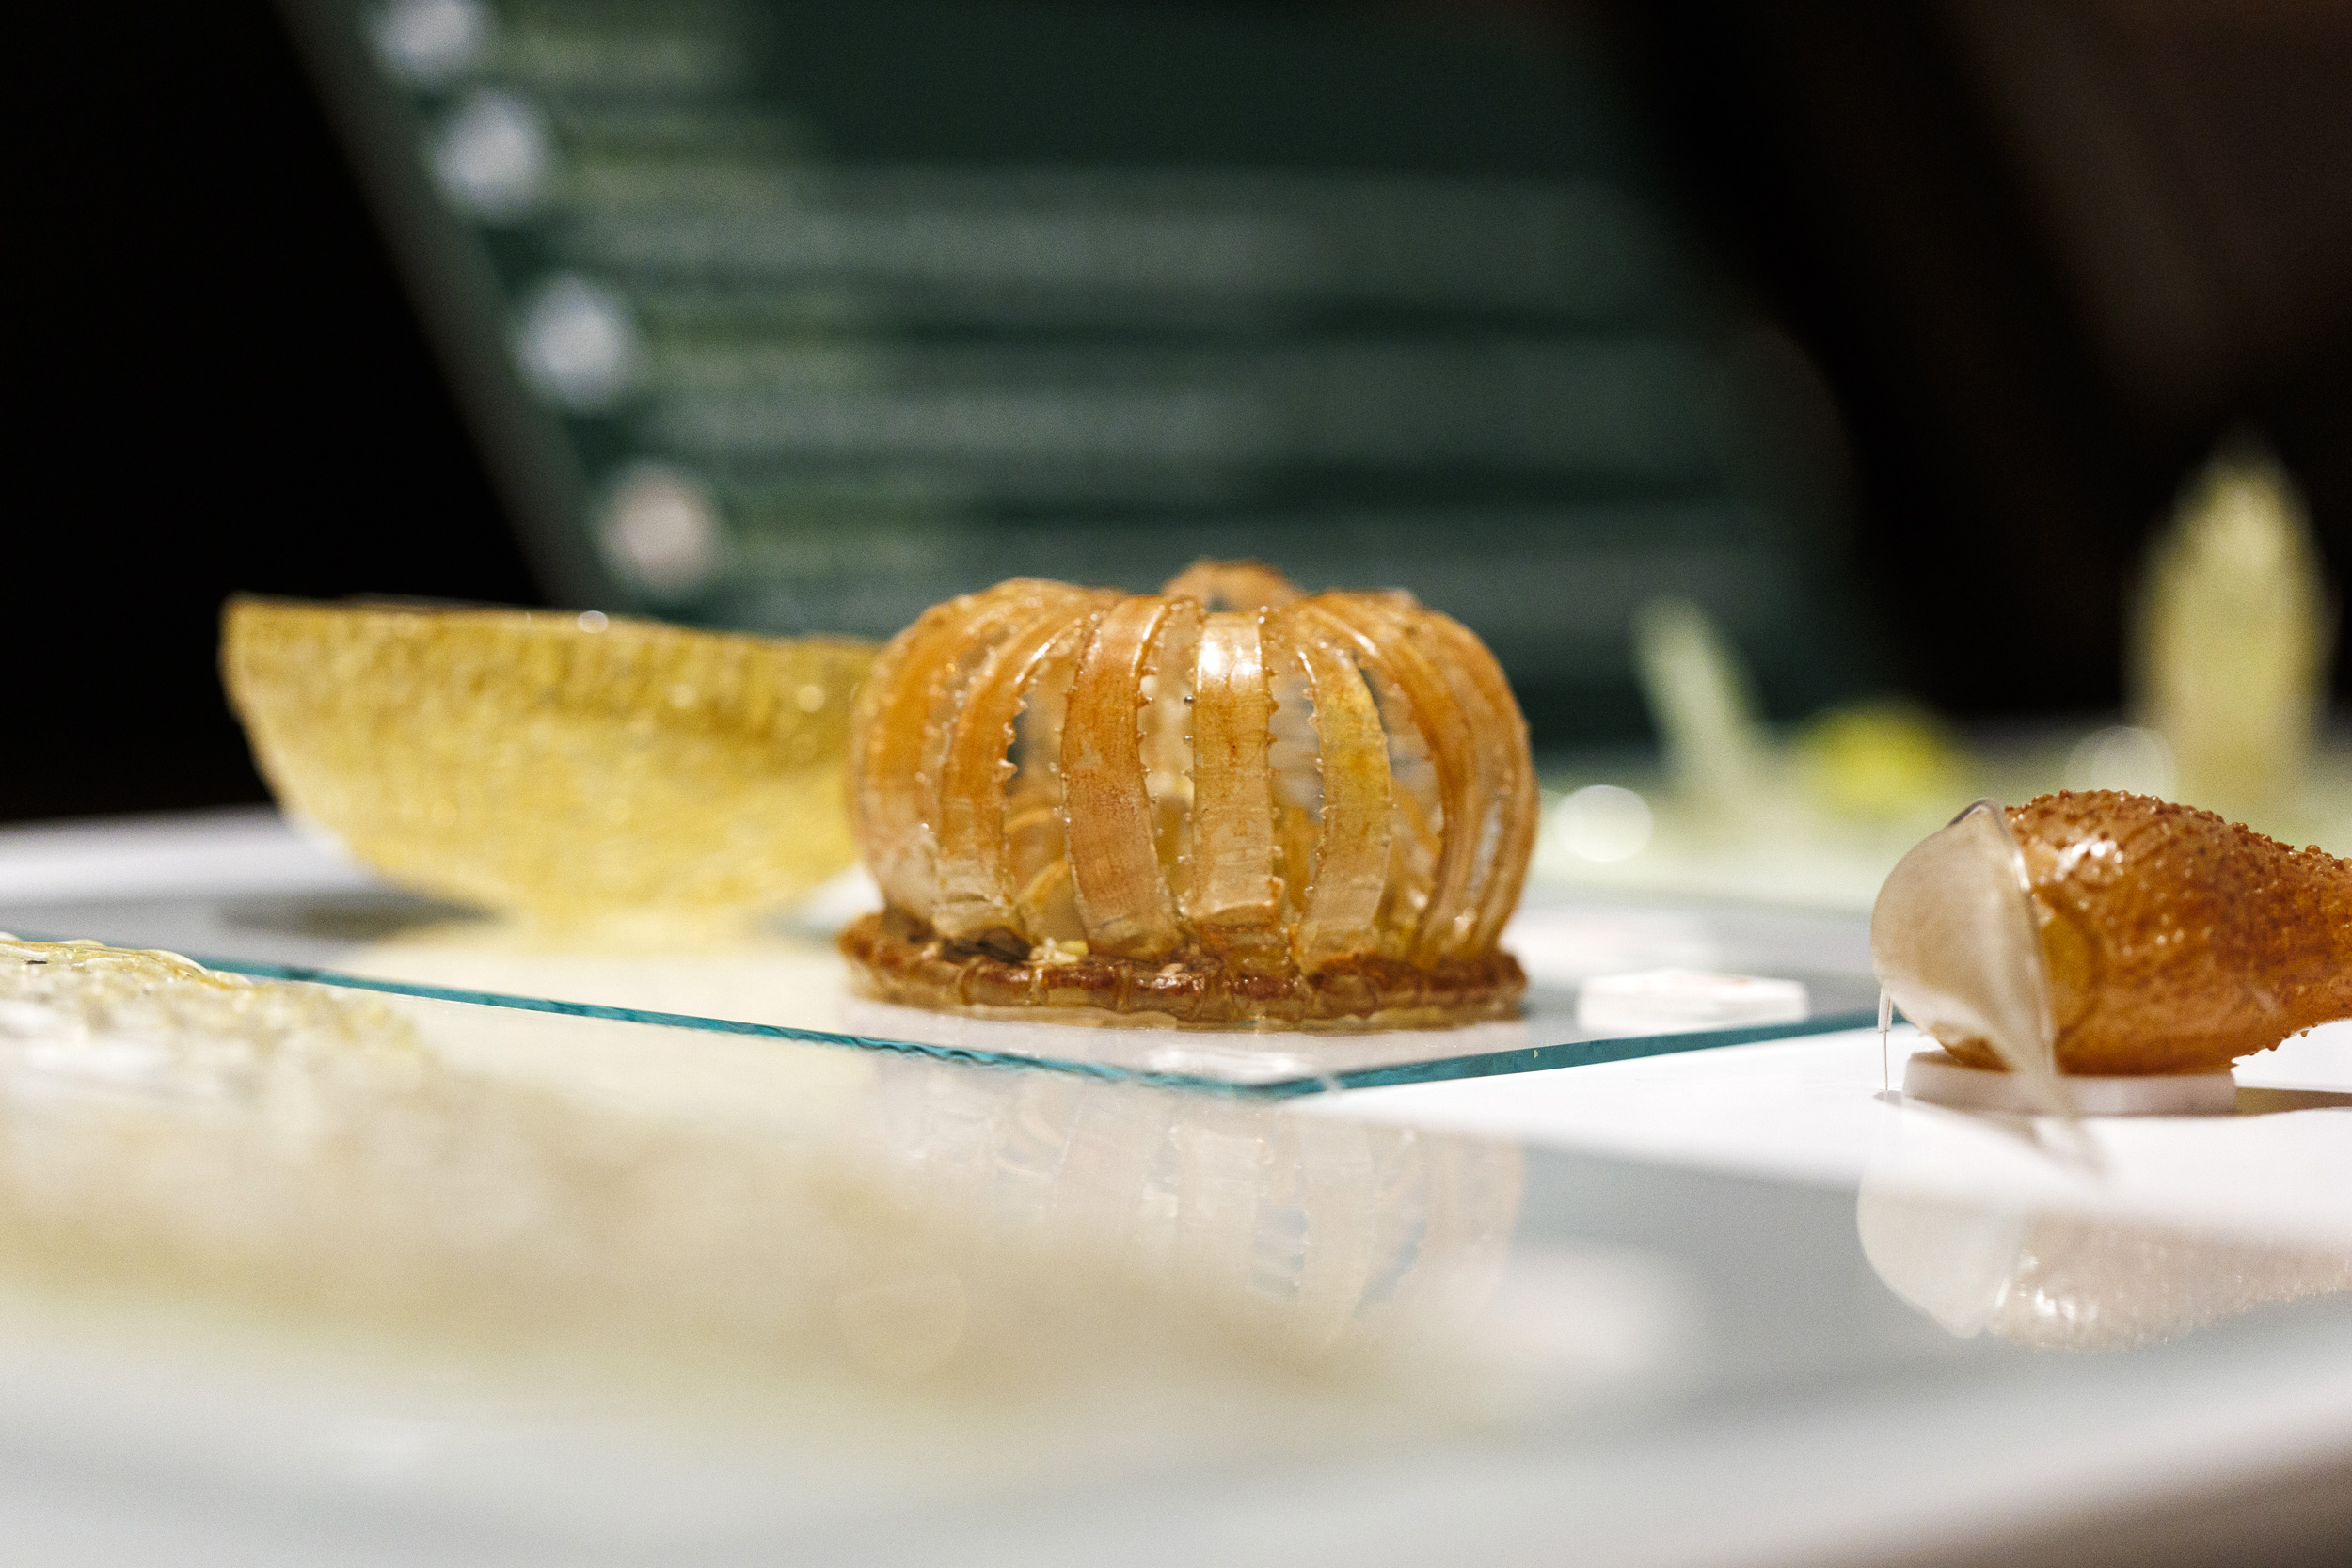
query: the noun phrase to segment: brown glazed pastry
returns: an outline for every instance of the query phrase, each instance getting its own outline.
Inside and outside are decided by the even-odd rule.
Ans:
[[[2226,1072],[2231,1063],[2316,1024],[2352,1015],[2352,863],[2312,847],[2297,850],[2208,812],[2128,793],[2100,791],[2045,796],[2005,813],[2023,860],[2042,955],[2059,1071],[2081,1076]],[[1982,1041],[1943,1041],[1951,1055],[1974,1067],[2001,1065]]]
[[[846,931],[840,943],[871,996],[930,1007],[1077,1022],[1216,1027],[1357,1028],[1451,1024],[1512,1013],[1525,976],[1496,938],[1518,900],[1536,830],[1536,794],[1524,721],[1498,665],[1471,632],[1400,594],[1328,593],[1307,599],[1265,566],[1202,562],[1149,596],[1021,578],[933,608],[884,649],[853,713],[850,747],[852,832],[888,905]]]

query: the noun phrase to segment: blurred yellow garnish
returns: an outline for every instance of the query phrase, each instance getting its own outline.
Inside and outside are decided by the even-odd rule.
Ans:
[[[1967,756],[1937,717],[1905,702],[1885,702],[1831,709],[1805,724],[1796,740],[1797,773],[1806,793],[1820,805],[1841,817],[1897,818],[1922,812],[1948,811],[1956,792],[1964,792]]]
[[[776,639],[697,631],[597,614],[242,599],[232,600],[224,613],[222,674],[264,774],[284,807],[328,829],[357,856],[396,882],[555,927],[593,925],[628,913],[721,919],[787,903],[853,861],[841,792],[850,698],[873,658],[872,646],[849,639]]]

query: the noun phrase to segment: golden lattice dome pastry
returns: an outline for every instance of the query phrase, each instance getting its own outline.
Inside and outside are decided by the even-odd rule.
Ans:
[[[884,648],[851,716],[851,829],[888,905],[846,931],[841,943],[871,995],[918,1006],[1101,1022],[1329,1028],[1432,1026],[1509,1014],[1526,982],[1497,939],[1519,895],[1536,830],[1536,790],[1524,721],[1500,668],[1473,633],[1400,593],[1329,593],[1305,598],[1267,567],[1201,563],[1146,596],[1021,578],[935,607]]]

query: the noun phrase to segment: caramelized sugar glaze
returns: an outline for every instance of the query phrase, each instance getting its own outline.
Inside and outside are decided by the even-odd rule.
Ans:
[[[851,827],[888,906],[847,930],[840,942],[871,995],[926,1006],[1104,1022],[1319,1028],[1425,1026],[1505,1015],[1515,1008],[1525,976],[1496,939],[1518,900],[1536,831],[1536,794],[1524,721],[1499,667],[1471,632],[1400,594],[1299,594],[1266,567],[1202,562],[1149,596],[1021,578],[935,607],[885,648],[851,718]]]
[[[2352,863],[2310,847],[2299,851],[2208,812],[2140,796],[2104,791],[2044,796],[2006,813],[2024,859],[2048,975],[2059,1069],[2085,1076],[2216,1071],[2315,1024],[2352,1015]],[[1952,1054],[1977,1067],[2000,1065],[1981,1041],[1947,1045]]]

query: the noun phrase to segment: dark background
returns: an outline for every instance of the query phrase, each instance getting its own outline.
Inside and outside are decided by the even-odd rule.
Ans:
[[[1836,396],[1855,473],[1853,558],[1906,687],[1963,719],[2085,713],[2119,702],[2120,607],[2146,533],[2217,441],[2237,429],[2265,436],[2305,486],[2337,584],[2352,578],[2352,8],[2309,0],[2046,0],[1796,5],[1625,0],[1621,5],[1323,5],[1389,24],[1500,30],[1541,52],[1574,29],[1598,38],[1696,235],[1817,362]],[[538,594],[282,24],[262,0],[174,10],[52,13],[41,60],[19,309],[30,413],[0,591],[0,655],[13,678],[0,766],[0,819],[160,809],[263,799],[211,667],[217,607],[234,590],[321,596],[366,592],[531,604]]]

